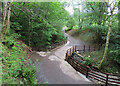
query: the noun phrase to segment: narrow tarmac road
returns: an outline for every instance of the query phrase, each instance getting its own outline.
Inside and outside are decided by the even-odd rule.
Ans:
[[[60,48],[53,51],[46,56],[40,56],[39,52],[35,52],[31,53],[31,57],[36,57],[41,59],[40,61],[36,63],[36,71],[37,71],[36,75],[38,82],[39,83],[44,82],[48,82],[48,84],[87,84],[92,83],[88,81],[78,74],[76,70],[74,70],[74,68],[64,60],[65,58],[65,54],[67,50],[68,49],[74,45],[79,45],[81,46],[86,45],[85,43],[80,40],[75,39],[69,35],[65,33],[65,36],[68,37],[68,41],[67,44],[61,46]]]

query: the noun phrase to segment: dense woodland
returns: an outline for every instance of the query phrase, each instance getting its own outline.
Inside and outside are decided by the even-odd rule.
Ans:
[[[120,26],[119,22],[120,18],[120,14],[119,10],[120,6],[120,2],[118,2],[111,4],[108,2],[76,2],[76,4],[72,2],[9,2],[5,1],[7,2],[2,2],[1,13],[3,14],[2,18],[2,22],[1,26],[2,26],[1,32],[2,46],[2,53],[0,54],[2,58],[2,66],[3,70],[2,75],[2,83],[5,84],[36,84],[37,82],[35,77],[36,77],[35,65],[33,64],[32,63],[30,59],[26,58],[28,55],[26,49],[27,46],[31,47],[33,50],[40,51],[47,51],[46,49],[51,47],[52,45],[53,44],[60,43],[65,40],[64,33],[62,29],[62,28],[66,26],[66,27],[65,31],[69,34],[70,31],[72,31],[71,35],[88,43],[92,44],[101,45],[101,51],[96,52],[96,53],[92,52],[91,55],[87,63],[90,62],[90,64],[94,63],[94,58],[99,59],[99,60],[100,61],[93,65],[97,67],[97,68],[106,72],[115,73],[120,73]],[[70,15],[70,14],[65,8],[70,6],[71,6],[73,7],[74,13]],[[117,12],[114,13],[115,9]],[[109,64],[114,63],[111,65]],[[97,53],[97,55],[93,55],[96,54]]]
[[[13,3],[12,7],[11,8],[13,12],[11,15],[11,30],[13,30],[20,35],[21,35],[20,39],[26,43],[28,45],[32,47],[38,48],[39,47],[40,49],[44,49],[44,48],[49,46],[50,48],[51,43],[55,43],[60,42],[65,39],[64,38],[63,33],[61,28],[64,26],[65,18],[66,20],[66,15],[68,15],[67,11],[65,10],[64,9],[64,2],[63,4],[59,3],[46,3],[44,2],[40,3],[34,2],[36,3]],[[24,24],[23,22],[24,20]]]

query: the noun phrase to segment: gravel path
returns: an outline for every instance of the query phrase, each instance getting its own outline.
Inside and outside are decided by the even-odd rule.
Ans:
[[[45,56],[41,56],[41,54],[38,54],[41,52],[34,52],[30,54],[32,55],[29,55],[33,58],[36,58],[36,56],[38,60],[39,58],[39,62],[36,63],[36,71],[37,71],[36,75],[38,82],[39,83],[44,82],[48,82],[48,84],[89,84],[92,82],[89,82],[77,73],[73,67],[64,60],[65,58],[65,54],[67,50],[68,49],[74,45],[79,45],[81,46],[85,44],[85,43],[80,40],[75,39],[67,34],[65,32],[65,36],[68,37],[68,41],[67,44],[66,44],[62,46],[57,49],[56,49],[51,52],[47,53],[47,55]]]

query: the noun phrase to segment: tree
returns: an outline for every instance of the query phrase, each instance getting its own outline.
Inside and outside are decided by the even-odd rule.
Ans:
[[[21,35],[20,39],[26,43],[27,44],[34,48],[44,49],[49,46],[53,43],[59,42],[63,40],[64,39],[64,35],[62,31],[62,26],[63,28],[66,19],[66,15],[68,15],[68,14],[64,9],[64,3],[56,2],[34,2],[26,3],[28,2],[22,3],[24,2],[15,2],[13,3],[12,4],[11,24],[11,31],[13,30],[17,33]],[[56,40],[53,40],[54,39]]]
[[[79,8],[75,8],[74,11],[74,15],[73,15],[75,19],[76,23],[79,27],[79,29],[82,29],[82,25],[84,17],[83,14],[85,14],[81,11],[80,13],[80,6]]]
[[[67,22],[67,26],[69,29],[69,30],[73,29],[73,26],[75,26],[75,19],[71,16],[69,16]]]
[[[8,28],[9,23],[8,25],[9,22],[9,13],[10,13],[8,5],[8,1],[4,1],[6,2],[3,2],[3,10],[2,23],[2,40],[6,39],[5,38],[6,31]],[[8,17],[7,15],[8,13]],[[6,21],[7,21],[7,22],[6,23]]]
[[[86,6],[85,10],[87,11],[88,18],[92,23],[96,23],[96,24],[104,26],[106,21],[108,18],[108,10],[107,12],[108,8],[108,3],[106,2],[86,2]],[[107,6],[106,7],[106,5],[107,5]]]
[[[84,2],[77,2],[79,1],[75,2],[78,4],[71,3],[73,4],[74,13],[73,16],[75,19],[76,23],[79,27],[79,29],[82,29],[82,25],[84,17],[83,14],[84,16],[83,8],[81,7],[84,7]]]
[[[114,10],[116,6],[116,5],[115,1],[114,3],[112,2],[109,7],[110,7],[110,14],[109,27],[107,35],[106,43],[104,52],[103,57],[99,65],[98,64],[98,69],[100,69],[102,65],[106,58],[108,50],[109,42],[111,30],[112,24],[112,19]],[[113,8],[112,6],[113,3]]]

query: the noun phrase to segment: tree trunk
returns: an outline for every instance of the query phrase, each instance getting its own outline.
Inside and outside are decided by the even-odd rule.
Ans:
[[[11,7],[10,9],[11,2],[8,8],[7,21],[7,27],[5,31],[5,35],[7,33],[9,26],[10,16],[11,10],[10,12]]]
[[[2,40],[6,39],[5,38],[5,36],[7,32],[9,27],[10,15],[10,9],[11,1],[8,6],[8,0],[5,2],[3,2],[3,14],[2,27]]]
[[[103,57],[100,63],[97,67],[99,68],[97,69],[101,69],[103,63],[106,59],[108,48],[110,36],[112,24],[113,10],[114,12],[115,4],[113,8],[111,11],[110,19],[109,23],[109,27],[107,35],[106,43]]]
[[[5,2],[3,2],[3,16],[2,17],[3,21],[3,25],[4,25],[7,13],[7,1]]]
[[[3,3],[3,10],[2,23],[2,34],[1,32],[2,36],[2,41],[4,39],[4,35],[5,31],[4,33],[6,26],[6,21],[7,9],[7,3],[8,1],[4,2]]]

